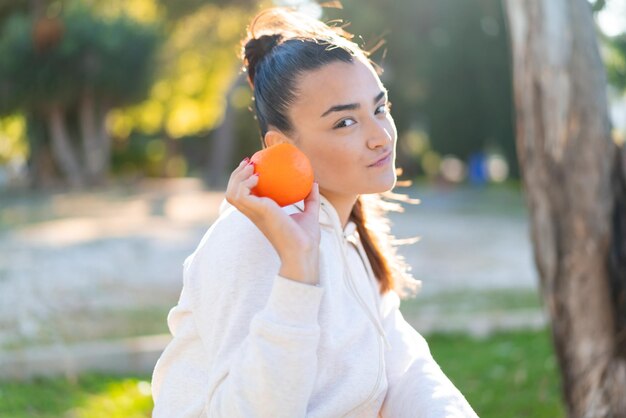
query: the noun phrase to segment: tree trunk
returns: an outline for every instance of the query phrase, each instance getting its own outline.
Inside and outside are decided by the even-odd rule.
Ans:
[[[27,115],[27,135],[29,147],[28,165],[28,172],[29,186],[34,189],[44,189],[58,184],[59,180],[51,150],[49,136],[47,132],[46,120],[39,112],[29,112]]]
[[[82,140],[85,168],[90,184],[97,185],[105,184],[110,165],[111,140],[106,129],[106,119],[108,108],[103,101],[97,101],[92,92],[85,91],[82,96],[78,110],[81,136]]]
[[[234,136],[235,128],[234,127],[236,111],[231,104],[233,91],[245,81],[245,77],[241,74],[234,79],[226,94],[226,105],[224,117],[222,123],[215,131],[210,149],[209,163],[206,169],[206,181],[209,187],[214,188],[220,188],[225,187],[228,179],[226,175],[231,159],[235,144],[235,140]]]
[[[106,102],[100,103],[97,121],[98,127],[97,136],[98,134],[98,141],[100,145],[100,159],[98,169],[98,177],[100,184],[106,183],[111,166],[111,157],[112,139],[110,136],[106,127],[106,120],[110,107]]]
[[[82,95],[78,109],[79,121],[82,143],[82,149],[84,157],[84,166],[88,180],[91,184],[95,184],[99,183],[101,159],[102,159],[101,148],[99,141],[99,134],[97,125],[96,106],[94,97],[91,92],[85,91]]]
[[[65,121],[63,109],[58,105],[52,105],[47,112],[48,123],[52,145],[52,149],[56,162],[68,181],[71,187],[76,188],[82,188],[85,184],[82,170],[72,146]]]
[[[599,54],[590,6],[587,0],[505,0],[512,45],[517,131],[517,147],[531,223],[531,233],[544,302],[551,320],[553,341],[561,372],[563,395],[569,417],[626,417],[626,349],[624,315],[626,311],[624,267],[626,263],[625,225],[626,221],[623,152],[612,140],[607,106],[605,72]]]

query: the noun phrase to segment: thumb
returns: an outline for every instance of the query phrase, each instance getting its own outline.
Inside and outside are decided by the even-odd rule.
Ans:
[[[304,201],[305,205],[304,213],[318,213],[320,205],[319,188],[319,184],[316,182],[314,182],[310,192],[307,196]]]

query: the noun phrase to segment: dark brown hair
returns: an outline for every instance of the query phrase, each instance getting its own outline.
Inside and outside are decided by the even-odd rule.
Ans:
[[[358,58],[370,64],[379,72],[377,66],[368,59],[369,53],[350,40],[352,36],[341,28],[329,26],[322,22],[286,8],[272,8],[263,11],[256,16],[248,28],[248,34],[242,45],[242,56],[249,83],[253,90],[255,114],[261,131],[261,143],[265,147],[263,138],[271,125],[289,136],[293,131],[293,125],[289,119],[287,110],[297,96],[297,77],[304,72],[314,70],[332,62],[340,61],[349,63]],[[410,203],[419,202],[404,195],[386,192],[359,196],[350,214],[350,219],[356,223],[359,236],[379,284],[381,295],[393,289],[402,297],[412,296],[419,291],[421,284],[409,274],[410,267],[396,251],[396,245],[413,243],[416,239],[400,241],[390,234],[390,222],[386,215],[388,211],[402,212],[404,208],[400,204],[384,201],[382,197]]]

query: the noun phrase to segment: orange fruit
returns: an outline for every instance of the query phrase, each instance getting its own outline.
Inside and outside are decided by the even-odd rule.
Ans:
[[[294,145],[287,143],[278,143],[257,152],[250,158],[254,165],[254,172],[259,175],[257,185],[250,191],[253,195],[261,197],[269,197],[282,207],[295,203],[304,199],[311,191],[314,179],[313,169],[307,156]]]

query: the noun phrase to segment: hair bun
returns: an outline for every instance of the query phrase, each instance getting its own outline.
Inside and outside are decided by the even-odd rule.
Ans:
[[[268,35],[266,34],[256,38],[252,38],[247,41],[244,47],[244,64],[247,70],[250,83],[253,84],[254,80],[255,71],[258,64],[265,56],[269,54],[274,47],[279,44],[282,39],[282,34],[272,34]]]

